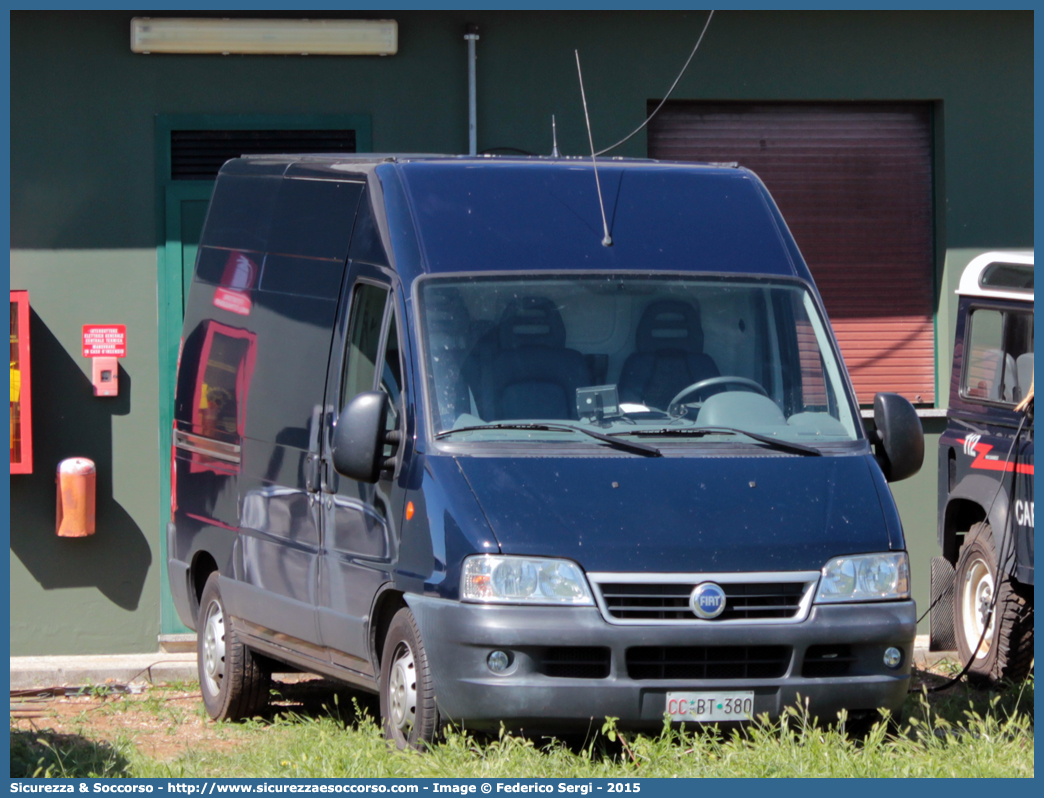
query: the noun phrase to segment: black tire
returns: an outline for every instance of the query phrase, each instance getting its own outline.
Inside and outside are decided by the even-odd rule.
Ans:
[[[984,522],[974,525],[967,534],[957,562],[953,603],[954,627],[958,653],[962,664],[974,659],[968,674],[971,681],[988,686],[996,686],[1005,681],[1022,681],[1030,671],[1033,660],[1033,602],[1032,587],[1020,585],[1007,575],[998,576],[998,543],[990,525]],[[987,611],[994,597],[997,590],[996,604],[991,622],[981,645],[977,649]]]
[[[402,608],[393,617],[385,639],[381,661],[380,688],[380,709],[385,737],[402,750],[408,748],[423,750],[433,742],[439,729],[439,715],[435,700],[433,682],[426,652],[413,615],[408,608]]]
[[[260,660],[240,641],[231,627],[219,590],[218,573],[214,572],[208,578],[200,600],[200,609],[197,621],[197,652],[199,679],[204,705],[209,716],[216,720],[238,720],[254,716],[267,707],[271,682],[270,672],[262,666]]]

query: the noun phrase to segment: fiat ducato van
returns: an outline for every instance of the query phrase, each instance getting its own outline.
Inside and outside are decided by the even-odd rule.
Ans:
[[[916,618],[903,531],[887,482],[914,474],[924,457],[921,426],[911,405],[895,394],[878,394],[869,433],[812,276],[770,195],[754,173],[731,166],[612,160],[598,163],[599,186],[589,159],[426,156],[258,156],[231,160],[220,171],[206,219],[186,308],[175,401],[168,556],[173,601],[183,622],[197,631],[202,698],[212,718],[248,717],[265,705],[271,672],[300,668],[379,693],[384,732],[400,747],[426,745],[444,723],[542,732],[587,727],[609,716],[636,728],[774,718],[800,701],[820,720],[859,719],[900,707],[908,688]]]

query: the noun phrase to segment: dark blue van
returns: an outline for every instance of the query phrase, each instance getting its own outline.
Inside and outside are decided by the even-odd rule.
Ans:
[[[789,231],[761,181],[745,168],[613,159],[598,168],[612,244],[605,242],[591,161],[567,158],[261,156],[232,160],[221,169],[208,213],[186,311],[176,395],[169,564],[173,597],[183,622],[198,631],[200,677],[206,710],[215,718],[247,717],[265,704],[270,672],[301,668],[379,693],[385,733],[401,747],[425,745],[444,722],[540,731],[582,727],[610,715],[631,728],[776,716],[801,698],[824,721],[843,709],[856,719],[899,708],[908,687],[915,621],[904,534],[887,483],[917,472],[924,440],[913,407],[895,394],[876,397],[874,431],[868,435],[818,292]]]

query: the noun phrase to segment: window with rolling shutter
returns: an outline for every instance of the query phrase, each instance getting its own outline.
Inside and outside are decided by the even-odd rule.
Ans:
[[[176,180],[214,180],[223,162],[241,155],[303,153],[356,153],[356,130],[171,130],[171,179]]]
[[[723,103],[670,101],[649,124],[648,155],[656,159],[737,163],[754,171],[763,180],[776,201],[809,266],[824,301],[861,403],[870,403],[877,391],[896,391],[917,404],[934,404],[933,243],[931,108],[930,103]]]

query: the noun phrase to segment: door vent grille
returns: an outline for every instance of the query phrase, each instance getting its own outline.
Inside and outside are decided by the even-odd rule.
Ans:
[[[173,130],[171,134],[171,179],[176,180],[214,180],[220,168],[227,160],[245,155],[302,153],[356,153],[356,130]]]

